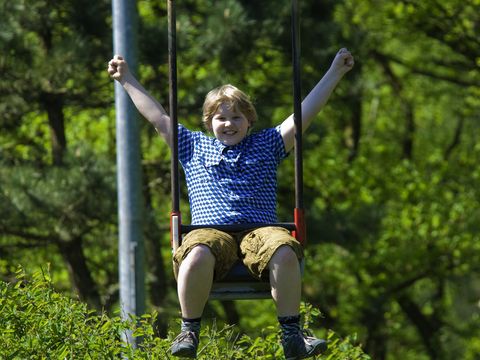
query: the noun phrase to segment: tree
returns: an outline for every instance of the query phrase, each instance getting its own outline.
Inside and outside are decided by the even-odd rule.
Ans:
[[[88,217],[95,221],[100,220],[92,207],[94,200],[84,193],[101,184],[102,180],[90,173],[90,179],[99,183],[79,184],[74,180],[80,180],[66,163],[67,145],[67,122],[72,116],[66,115],[67,109],[75,111],[83,107],[92,108],[102,108],[111,103],[110,99],[103,100],[102,91],[107,83],[104,79],[97,80],[90,75],[102,67],[110,36],[107,20],[110,9],[108,1],[92,2],[86,5],[79,1],[47,1],[21,2],[2,1],[0,5],[6,20],[0,32],[2,52],[1,58],[2,70],[6,80],[0,84],[1,104],[6,122],[1,125],[15,141],[10,141],[4,136],[2,151],[5,162],[3,196],[7,199],[2,205],[6,216],[2,222],[2,233],[18,239],[27,239],[35,248],[40,243],[54,243],[67,264],[72,280],[81,297],[97,308],[101,306],[100,295],[87,263],[84,246],[85,234],[92,230],[92,223],[86,223],[76,229],[65,227],[67,218],[79,225]],[[79,175],[93,168],[77,162],[75,166]],[[18,183],[10,183],[10,178],[17,178]],[[28,140],[27,151],[21,144]],[[55,166],[65,168],[51,169],[49,163]],[[89,210],[90,214],[76,212]],[[48,141],[46,128],[51,135]],[[84,209],[85,201],[90,204]],[[70,161],[78,157],[72,156]]]
[[[312,257],[320,263],[318,271],[326,279],[319,285],[307,285],[307,291],[313,298],[323,289],[334,288],[320,299],[328,320],[338,326],[342,323],[350,330],[358,328],[345,322],[355,317],[362,328],[367,351],[374,359],[399,358],[418,358],[422,353],[432,359],[446,359],[472,353],[467,346],[474,346],[470,336],[459,336],[457,309],[462,300],[455,295],[458,280],[475,290],[468,279],[478,273],[477,261],[479,254],[475,220],[464,214],[477,214],[474,203],[478,201],[478,193],[473,182],[479,167],[473,159],[479,155],[475,140],[479,130],[474,116],[480,106],[477,100],[479,68],[471,59],[478,57],[478,47],[471,46],[474,24],[478,22],[478,5],[474,2],[367,1],[359,2],[347,1],[337,7],[334,15],[343,25],[343,34],[358,47],[357,60],[362,59],[361,74],[353,88],[361,88],[361,133],[357,155],[349,164],[344,138],[352,133],[344,123],[326,126],[326,133],[316,155],[309,159],[313,179],[307,180],[311,189],[321,189],[310,212],[314,216],[313,231],[323,235],[324,246],[314,248]],[[469,330],[479,321],[471,316],[461,320]],[[323,172],[313,177],[313,170],[320,165]],[[461,46],[453,38],[468,43]]]
[[[480,325],[475,314],[479,293],[478,163],[479,57],[477,30],[479,6],[475,0],[325,1],[301,1],[303,94],[321,77],[339,46],[351,48],[357,64],[343,81],[305,137],[305,190],[309,241],[304,282],[305,299],[323,312],[325,317],[311,324],[315,329],[330,328],[341,334],[356,333],[372,358],[390,360],[476,358]],[[0,215],[0,269],[3,277],[12,277],[7,265],[17,262],[70,263],[72,284],[96,289],[93,294],[81,289],[78,294],[95,306],[113,307],[116,300],[116,224],[114,172],[113,87],[105,72],[109,43],[109,3],[104,1],[86,6],[81,18],[73,10],[83,5],[75,0],[56,2],[37,0],[27,6],[25,2],[0,2],[5,21],[0,24],[0,67],[2,74],[0,108],[5,115],[1,126]],[[190,127],[200,129],[201,104],[207,91],[224,82],[233,83],[253,96],[260,116],[259,127],[274,125],[291,113],[290,7],[286,2],[186,0],[178,3],[179,79],[179,120]],[[169,150],[146,121],[142,128],[144,190],[148,210],[145,235],[150,249],[148,281],[151,286],[151,304],[163,311],[163,319],[176,312],[173,277],[169,276],[168,222],[169,204]],[[165,106],[168,98],[166,59],[166,3],[162,0],[138,1],[140,17],[139,48],[139,78]],[[235,304],[239,317],[228,319],[224,313],[235,314],[232,309],[211,304],[209,310],[220,320],[236,321],[253,332],[269,321],[262,310],[271,303]],[[293,165],[290,158],[279,172],[279,219],[290,220],[293,204]],[[182,193],[182,208],[187,222],[186,194]],[[82,279],[81,274],[89,271],[93,285]],[[244,308],[256,307],[254,320]],[[83,253],[81,263],[67,259]],[[57,146],[49,139],[50,130],[55,134]],[[80,50],[88,55],[78,60]]]

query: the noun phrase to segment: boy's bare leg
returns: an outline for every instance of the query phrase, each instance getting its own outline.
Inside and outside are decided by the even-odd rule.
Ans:
[[[286,245],[278,248],[272,257],[269,263],[270,280],[272,297],[276,304],[277,308],[277,315],[281,317],[286,316],[295,316],[299,314],[300,303],[301,299],[301,273],[298,259],[293,249]]]
[[[215,259],[209,248],[204,245],[199,245],[192,249],[180,265],[177,282],[178,284],[177,289],[183,319],[184,318],[192,319],[201,317],[211,289],[214,271]]]
[[[199,337],[201,322],[201,317],[210,292],[213,279],[215,259],[209,248],[204,245],[197,245],[190,251],[182,262],[179,269],[177,279],[178,294],[182,315],[181,332],[174,340],[171,346],[171,352],[173,356],[192,358],[196,358],[199,341]]]
[[[280,246],[272,257],[269,264],[270,274],[270,281],[272,289],[272,296],[277,306],[277,310],[278,318],[282,332],[282,345],[286,359],[302,359],[312,357],[321,353],[326,350],[327,346],[326,341],[312,336],[308,336],[302,331],[299,312],[301,296],[301,273],[298,259],[293,249],[288,246]]]

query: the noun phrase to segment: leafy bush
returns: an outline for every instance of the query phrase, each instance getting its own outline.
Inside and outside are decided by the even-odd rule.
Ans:
[[[175,334],[170,331],[167,339],[162,339],[155,336],[153,324],[157,314],[145,315],[138,319],[122,320],[120,316],[109,316],[90,311],[85,304],[60,294],[54,290],[48,273],[43,271],[36,272],[29,280],[23,270],[19,269],[16,275],[16,281],[10,283],[0,282],[0,344],[0,358],[9,360],[20,359],[109,359],[117,358],[138,359],[170,359],[169,346]],[[215,359],[279,359],[283,358],[277,330],[272,327],[265,328],[260,337],[254,338],[239,334],[233,326],[226,326],[219,330],[214,323],[202,329],[198,359],[210,360]],[[341,339],[332,332],[328,332],[330,347],[328,353],[319,358],[324,360],[345,359],[359,360],[370,359],[354,343],[352,338]],[[140,341],[137,348],[122,339],[127,332]],[[310,317],[315,315],[315,310],[307,306],[304,310],[307,326]]]

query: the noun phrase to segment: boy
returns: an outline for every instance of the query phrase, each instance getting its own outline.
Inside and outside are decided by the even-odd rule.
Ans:
[[[185,172],[191,210],[192,224],[271,223],[276,223],[276,167],[294,146],[294,125],[293,116],[288,117],[281,125],[252,134],[248,133],[256,119],[256,111],[248,97],[232,85],[225,85],[208,92],[203,109],[203,122],[207,130],[212,132],[215,137],[210,137],[201,132],[193,132],[180,125],[178,127],[179,159]],[[269,272],[272,297],[276,305],[278,318],[282,332],[282,344],[286,359],[302,359],[317,355],[326,349],[326,342],[304,334],[300,325],[301,277],[299,261],[303,256],[301,245],[284,228],[264,227],[241,233],[231,234],[212,229],[198,229],[187,234],[174,256],[177,277],[178,293],[182,317],[181,332],[171,346],[172,355],[195,358],[198,346],[201,317],[214,279],[218,279],[225,275],[238,258],[238,248],[242,260],[254,276],[260,278],[263,272]],[[108,73],[123,86],[139,111],[155,128],[160,135],[170,145],[171,124],[168,113],[143,87],[130,72],[126,63],[121,56],[116,55],[108,64]],[[340,49],[326,74],[302,102],[302,127],[305,131],[326,102],[340,80],[354,65],[353,57],[347,49]]]

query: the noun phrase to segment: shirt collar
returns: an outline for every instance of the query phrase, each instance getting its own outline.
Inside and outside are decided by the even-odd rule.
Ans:
[[[219,154],[223,154],[226,150],[233,150],[242,151],[248,143],[249,135],[247,135],[241,142],[233,146],[229,146],[225,145],[215,138],[214,140],[215,146],[218,151]]]

